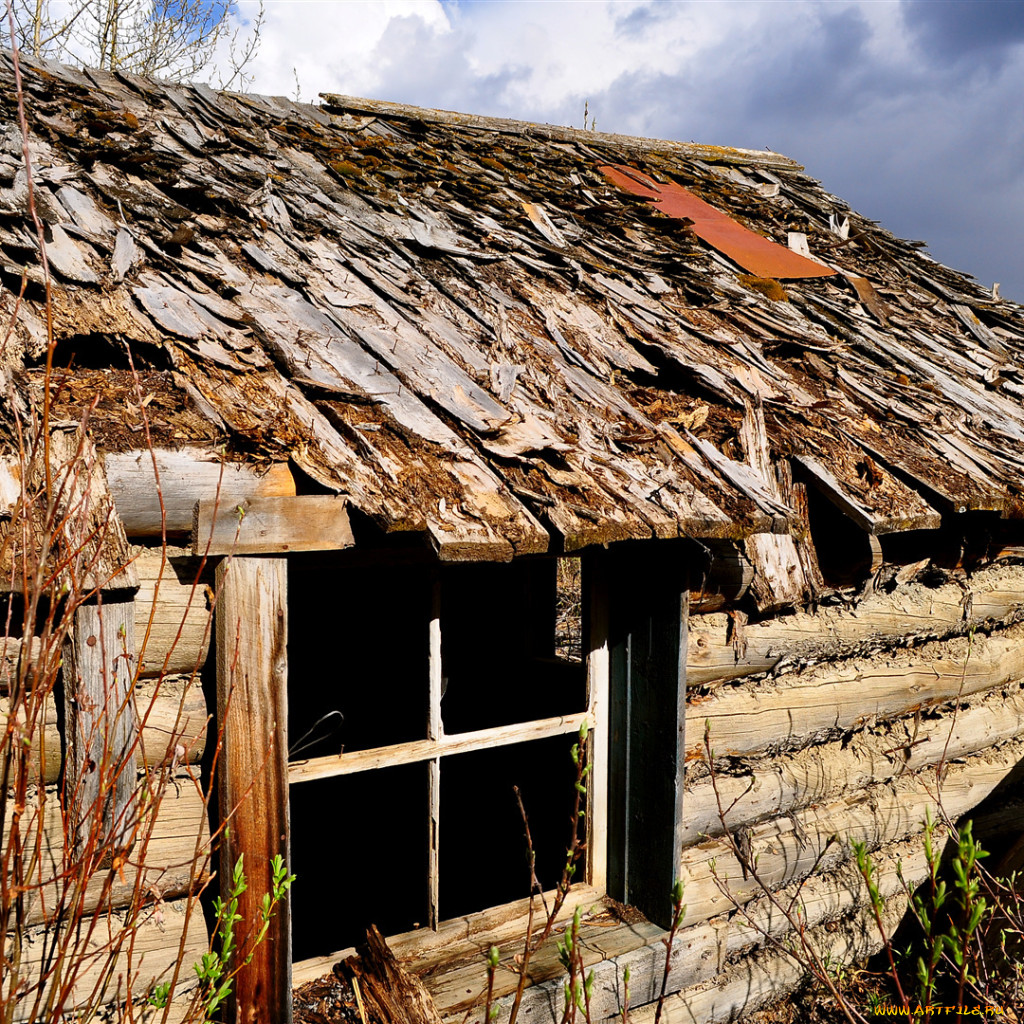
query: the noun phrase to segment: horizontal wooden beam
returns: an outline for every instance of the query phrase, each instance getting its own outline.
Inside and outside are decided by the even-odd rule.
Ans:
[[[444,755],[457,754],[527,742],[578,732],[581,724],[587,720],[592,729],[594,725],[587,712],[507,726],[503,726],[452,735],[443,735],[437,740],[427,739],[293,762],[289,764],[289,783],[295,783],[344,775],[381,768],[422,762]]]
[[[160,537],[163,529],[171,537],[187,536],[192,530],[195,503],[199,500],[218,500],[222,507],[233,507],[253,497],[275,497],[295,495],[295,480],[286,462],[260,467],[225,462],[219,453],[206,450],[174,450],[155,449],[105,454],[104,461],[108,488],[126,533],[130,537]]]
[[[252,497],[232,505],[222,501],[200,500],[196,506],[192,535],[192,547],[194,555],[247,555],[336,550],[348,548],[355,544],[347,512],[347,500],[341,496],[318,495],[283,497]]]
[[[581,143],[587,146],[608,145],[617,149],[632,148],[647,152],[661,152],[715,164],[728,164],[770,167],[799,172],[803,167],[790,158],[774,151],[742,149],[646,138],[578,129],[556,125],[477,115],[468,115],[446,110],[419,107],[387,101],[373,100],[337,94],[321,93],[329,114],[348,113],[444,125],[512,135]]]

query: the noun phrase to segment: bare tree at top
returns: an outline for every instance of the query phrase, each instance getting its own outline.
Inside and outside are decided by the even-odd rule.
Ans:
[[[110,71],[127,71],[146,76],[184,81],[201,79],[214,70],[219,72],[217,84],[224,88],[243,88],[248,82],[244,71],[258,50],[264,14],[262,1],[254,18],[247,24],[239,24],[237,0],[12,0],[19,47],[27,54]]]

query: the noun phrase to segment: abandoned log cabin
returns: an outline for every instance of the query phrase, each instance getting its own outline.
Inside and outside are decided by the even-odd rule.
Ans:
[[[76,908],[101,935],[129,905],[138,918],[131,949],[97,945],[94,965],[61,995],[67,1006],[140,998],[173,979],[173,1002],[185,999],[212,928],[195,895],[227,892],[239,853],[250,883],[239,910],[250,923],[269,884],[270,857],[285,855],[298,879],[236,985],[233,1020],[288,1021],[292,986],[324,974],[376,923],[447,1021],[482,1012],[488,946],[499,945],[495,990],[504,1020],[514,993],[531,884],[514,784],[528,809],[539,885],[553,890],[565,858],[574,776],[568,748],[587,723],[586,850],[560,921],[581,907],[584,958],[594,968],[593,1018],[618,1014],[628,965],[636,1023],[654,1016],[674,879],[685,880],[685,914],[668,976],[670,1022],[735,1020],[800,983],[801,970],[763,936],[787,931],[765,890],[801,895],[807,936],[836,962],[865,956],[880,945],[850,851],[855,838],[873,850],[891,919],[906,907],[896,867],[913,883],[926,873],[920,838],[926,817],[972,818],[987,844],[1015,865],[1024,814],[1016,782],[1024,746],[1024,310],[859,215],[780,154],[624,137],[327,95],[317,106],[26,62],[22,67],[28,139],[22,140],[11,59],[4,56],[0,158],[0,304],[4,312],[6,592],[24,603],[25,536],[10,525],[27,492],[79,458],[91,483],[96,560],[66,646],[63,674],[30,738],[49,852],[58,860],[80,841],[67,780],[88,775],[98,707],[117,719],[122,763],[108,813],[107,851]],[[46,938],[61,922],[41,887],[20,918],[23,984],[2,994],[29,1007],[45,985]],[[534,957],[520,1014],[534,1024],[560,1019],[563,984],[553,947]],[[8,729],[34,643],[10,613],[4,660]],[[156,775],[167,780],[147,844],[127,844],[123,810]]]

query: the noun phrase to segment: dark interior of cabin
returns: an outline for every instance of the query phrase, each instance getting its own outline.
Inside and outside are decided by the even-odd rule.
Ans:
[[[439,586],[443,673],[441,711],[444,734],[449,736],[585,711],[587,698],[584,664],[575,645],[559,634],[579,629],[579,574],[560,572],[556,558],[513,563],[440,566],[429,563],[368,565],[343,554],[293,557],[289,572],[289,741],[291,761],[425,740],[429,706],[429,625]],[[292,869],[299,878],[293,891],[293,958],[299,960],[336,951],[359,942],[370,922],[389,935],[429,924],[429,761],[419,761],[290,785]],[[512,786],[520,787],[536,848],[538,878],[546,889],[556,885],[564,858],[573,792],[572,735],[446,755],[440,758],[438,887],[440,921],[528,896],[529,878],[523,827]],[[575,603],[566,626],[566,602]]]

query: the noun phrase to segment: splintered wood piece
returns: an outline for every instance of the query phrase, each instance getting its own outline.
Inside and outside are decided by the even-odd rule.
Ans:
[[[138,726],[132,694],[134,667],[135,605],[129,594],[128,599],[82,604],[74,613],[74,631],[64,646],[65,720],[67,724],[68,752],[65,788],[70,797],[71,814],[67,818],[68,840],[78,853],[101,866],[111,866],[114,857],[130,845],[133,828],[132,802],[138,765]]]
[[[337,550],[353,546],[355,542],[347,515],[347,498],[330,495],[309,495],[292,497],[250,498],[233,506],[202,500],[197,503],[192,543],[194,555],[215,555]]]
[[[376,926],[371,926],[366,932],[366,944],[358,948],[358,957],[348,959],[337,965],[334,970],[344,977],[357,979],[368,1020],[372,1024],[441,1024],[441,1018],[429,994],[421,981],[401,967]]]
[[[813,599],[818,591],[815,578],[806,571],[809,566],[807,558],[801,558],[795,538],[791,535],[755,534],[744,541],[746,554],[754,567],[754,577],[750,588],[758,610],[762,612],[805,603]],[[785,499],[772,462],[762,404],[746,402],[744,416],[739,434],[748,465],[762,482],[770,495],[781,505]]]
[[[899,530],[920,529],[937,529],[941,524],[941,514],[885,469],[867,461],[870,456],[864,455],[864,464],[869,474],[876,474],[878,479],[883,480],[887,490],[898,494],[904,509],[902,515],[882,514],[869,507],[852,494],[849,487],[838,480],[833,472],[813,455],[793,455],[793,460],[811,479],[812,485],[827,498],[860,528],[871,534],[882,534]]]
[[[218,770],[220,815],[231,824],[221,840],[220,879],[222,899],[228,901],[234,865],[243,854],[248,887],[239,900],[239,912],[245,922],[258,922],[263,896],[270,891],[270,860],[276,855],[289,856],[287,757],[287,560],[282,558],[239,558],[222,561],[217,570],[216,646],[217,650],[217,717],[223,731],[223,746]],[[253,952],[252,960],[237,976],[229,1020],[234,1024],[264,1021],[287,1024],[292,1018],[291,977],[290,907],[287,897],[278,906],[264,941]]]

